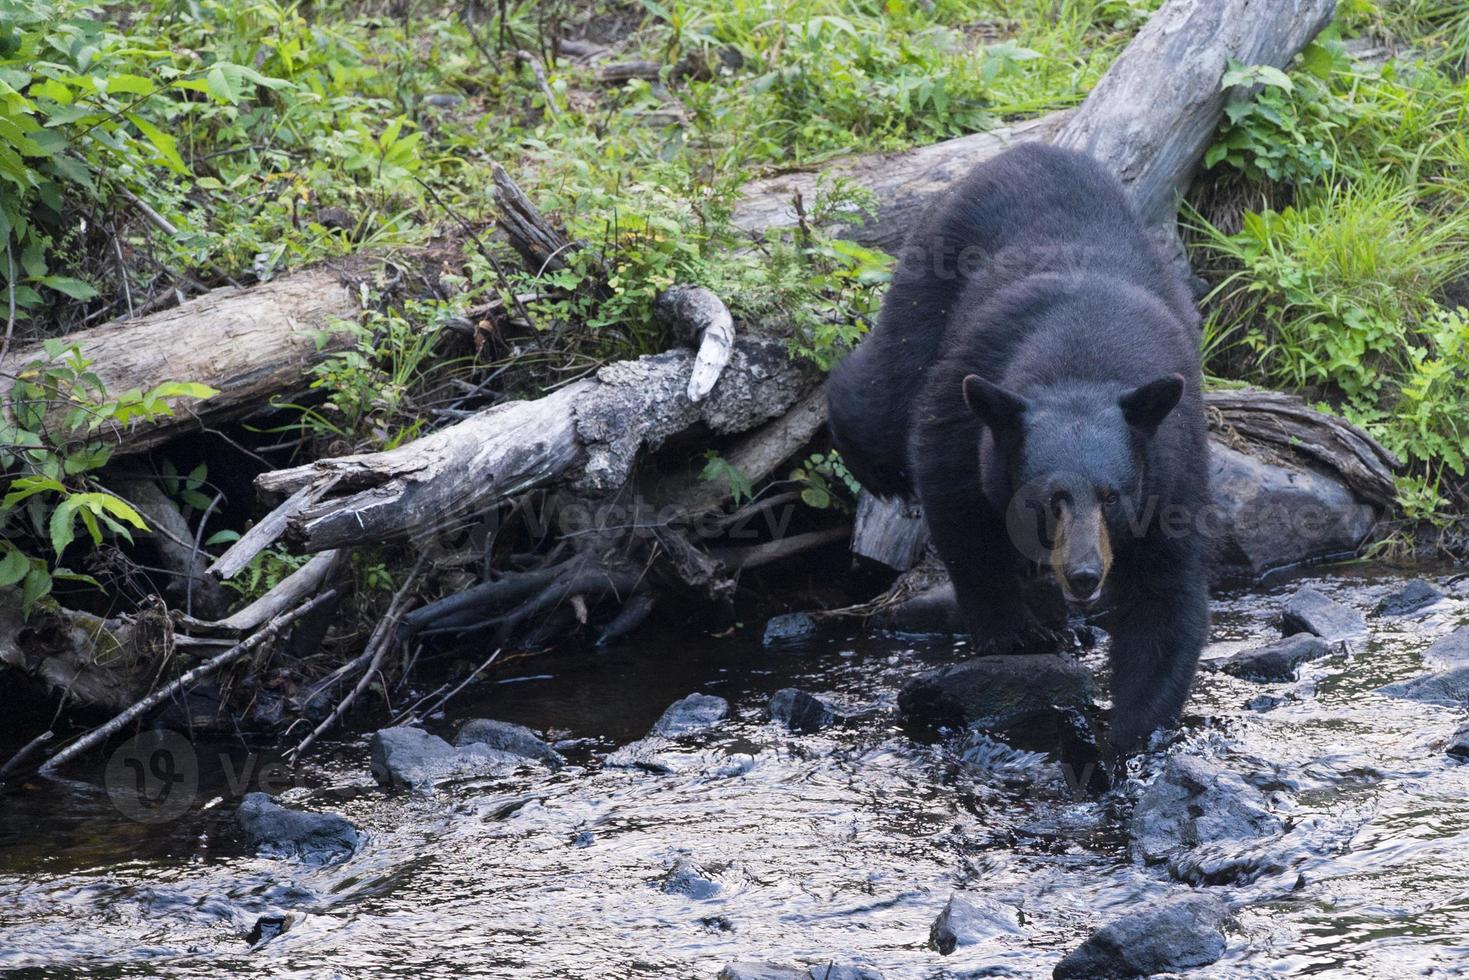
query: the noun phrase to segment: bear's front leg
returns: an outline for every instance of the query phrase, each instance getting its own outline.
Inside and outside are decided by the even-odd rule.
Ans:
[[[1175,554],[1139,558],[1138,567],[1145,569],[1128,576],[1129,581],[1120,584],[1121,604],[1108,619],[1112,638],[1110,658],[1112,675],[1112,748],[1120,754],[1135,750],[1155,729],[1175,722],[1188,696],[1200,653],[1208,635],[1208,606],[1207,581],[1201,563],[1192,556]]]

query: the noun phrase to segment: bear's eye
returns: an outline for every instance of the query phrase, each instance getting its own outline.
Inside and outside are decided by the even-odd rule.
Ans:
[[[1119,493],[1114,489],[1105,489],[1099,492],[1099,497],[1102,503],[1109,506],[1117,504],[1120,498]]]
[[[1052,512],[1059,517],[1072,501],[1070,494],[1064,491],[1057,491],[1051,495],[1049,505]]]

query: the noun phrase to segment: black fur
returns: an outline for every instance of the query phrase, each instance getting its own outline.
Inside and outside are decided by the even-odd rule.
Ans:
[[[1117,179],[1086,155],[1029,144],[980,165],[922,221],[907,240],[874,332],[833,371],[828,385],[831,426],[844,461],[863,485],[878,495],[919,498],[975,640],[992,651],[1022,648],[1040,628],[1020,599],[1020,575],[1039,560],[1022,541],[1058,486],[1117,502],[1100,506],[1115,554],[1103,601],[1111,609],[1114,745],[1124,750],[1175,718],[1185,699],[1208,628],[1201,511],[1208,499],[1207,445],[1201,400],[1198,317],[1185,284],[1159,256]]]

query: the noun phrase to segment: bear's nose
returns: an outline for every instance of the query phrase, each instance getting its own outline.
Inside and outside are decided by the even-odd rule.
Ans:
[[[1097,569],[1088,567],[1067,572],[1066,579],[1069,590],[1077,599],[1090,599],[1097,590],[1102,579]]]

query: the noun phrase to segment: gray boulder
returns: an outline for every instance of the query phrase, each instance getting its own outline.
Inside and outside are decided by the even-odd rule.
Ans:
[[[824,700],[795,688],[785,688],[772,695],[769,707],[771,719],[781,724],[791,731],[797,733],[811,733],[830,726],[837,720],[837,714]]]
[[[818,628],[816,621],[809,614],[802,612],[776,615],[767,621],[762,640],[763,645],[768,648],[796,645],[814,636]]]
[[[470,777],[523,765],[525,757],[477,743],[455,746],[421,729],[404,726],[377,731],[370,741],[370,767],[373,777],[388,789],[404,789],[423,795],[431,794],[437,784],[453,779]]]
[[[1216,664],[1219,670],[1240,678],[1265,682],[1293,680],[1301,664],[1327,657],[1331,652],[1333,647],[1319,637],[1308,633],[1300,633],[1259,648],[1238,653]]]
[[[564,764],[563,757],[526,727],[493,719],[472,719],[463,725],[456,736],[454,745],[458,747],[479,744],[543,764],[553,769],[560,769]]]
[[[1469,627],[1463,627],[1434,642],[1422,654],[1424,661],[1431,666],[1442,668],[1458,666],[1469,664]]]
[[[1275,461],[1268,462],[1239,451],[1215,439],[1210,442],[1211,487],[1213,506],[1208,514],[1215,543],[1214,570],[1217,577],[1257,579],[1267,571],[1354,552],[1377,522],[1373,506],[1359,502],[1346,486],[1314,471]]]
[[[1462,708],[1469,707],[1469,665],[1464,665],[1411,679],[1386,685],[1376,690],[1383,695],[1450,707]]]
[[[298,857],[307,864],[319,865],[344,860],[356,852],[360,842],[358,830],[341,815],[288,809],[280,806],[269,795],[254,791],[245,796],[237,812],[237,822],[246,837],[259,854],[271,857]]]
[[[1314,589],[1305,587],[1296,591],[1286,602],[1281,619],[1281,632],[1287,636],[1302,633],[1309,633],[1331,642],[1360,638],[1366,633],[1366,622],[1361,613],[1331,599]]]
[[[650,735],[669,737],[698,733],[713,727],[728,717],[730,709],[728,702],[722,697],[696,693],[675,702],[663,713],[650,731]]]
[[[929,942],[941,955],[949,955],[958,948],[989,942],[1000,935],[1020,935],[1024,933],[1017,908],[979,896],[954,893],[931,927]]]
[[[1135,807],[1129,828],[1137,854],[1148,863],[1167,863],[1171,873],[1179,879],[1195,883],[1245,882],[1275,867],[1275,862],[1253,845],[1273,840],[1283,832],[1282,822],[1270,812],[1265,797],[1241,777],[1209,761],[1192,756],[1171,755],[1160,775],[1144,790]]]
[[[1444,598],[1445,594],[1435,586],[1421,579],[1411,581],[1398,590],[1382,599],[1374,609],[1374,615],[1382,617],[1393,617],[1410,615],[1422,610]]]
[[[1215,963],[1223,954],[1227,945],[1223,930],[1228,918],[1228,907],[1216,896],[1205,894],[1194,894],[1151,904],[1143,910],[1119,919],[1100,929],[1060,962],[1053,971],[1054,980],[1082,980],[1086,978],[1126,978],[1178,972]]]

